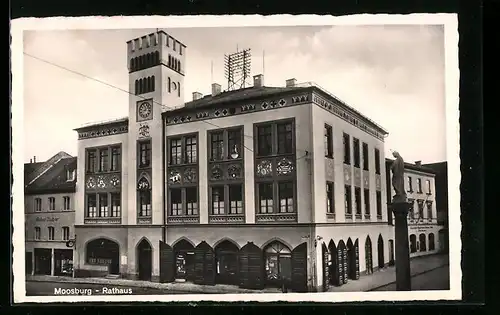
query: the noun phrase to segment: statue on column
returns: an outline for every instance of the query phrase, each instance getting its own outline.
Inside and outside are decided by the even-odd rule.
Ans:
[[[395,159],[391,165],[392,177],[392,185],[395,191],[395,195],[393,197],[393,202],[406,202],[406,194],[404,184],[405,183],[404,178],[404,161],[400,154],[396,151],[393,151],[392,153]]]

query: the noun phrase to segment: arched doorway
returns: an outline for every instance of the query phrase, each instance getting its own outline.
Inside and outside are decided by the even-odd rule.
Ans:
[[[435,250],[435,237],[433,233],[430,233],[428,237],[429,239],[428,248],[429,246],[429,251],[431,251]]]
[[[384,243],[381,234],[379,234],[378,241],[378,265],[379,269],[380,269],[384,268],[385,263],[384,260]]]
[[[341,277],[343,273],[343,270],[342,266],[339,266],[338,261],[338,256],[337,249],[332,239],[329,243],[328,247],[329,255],[329,276],[330,284],[336,286],[343,284],[343,280]]]
[[[373,272],[373,265],[372,248],[372,244],[371,240],[369,236],[367,236],[365,243],[365,260],[366,270],[366,274],[372,274]]]
[[[417,251],[416,236],[415,234],[411,234],[410,237],[410,253],[415,253]]]
[[[422,232],[419,236],[420,250],[420,252],[425,252],[427,250],[426,245],[426,235],[423,233]]]
[[[248,242],[245,246],[243,246],[239,252],[239,283],[240,287],[244,288],[253,289],[261,289],[264,287],[263,264],[264,260],[262,250],[252,242]]]
[[[329,268],[330,268],[329,264],[330,264],[330,257],[328,249],[325,243],[323,242],[321,248],[322,246],[322,251],[323,281],[323,291],[328,291],[330,282]]]
[[[152,248],[150,244],[146,239],[142,239],[140,243],[138,244],[137,249],[137,264],[138,276],[139,280],[151,281],[152,272]]]
[[[236,244],[228,240],[224,240],[218,244],[215,248],[216,272],[215,283],[229,284],[236,285],[238,282],[238,253],[239,249]]]
[[[394,240],[390,239],[392,240],[389,240],[389,265],[393,266],[395,262],[394,251]]]
[[[102,238],[98,238],[87,243],[86,250],[86,263],[93,265],[103,265],[108,266],[108,274],[120,274],[119,255],[119,247],[118,243],[108,239]]]
[[[175,279],[178,281],[187,281],[194,282],[194,260],[195,254],[194,247],[191,243],[184,239],[182,239],[174,244],[173,249],[175,260]]]
[[[266,246],[264,249],[265,269],[266,275],[266,283],[271,286],[276,286],[281,287],[282,281],[291,281],[291,250],[287,246],[282,243],[278,241],[274,241]]]
[[[349,238],[347,244],[347,270],[348,278],[353,280],[357,280],[357,269],[356,267],[357,265],[356,260],[357,262],[356,255],[356,250],[351,238]]]
[[[348,259],[347,248],[343,240],[340,240],[338,244],[337,251],[337,255],[338,255],[337,259],[339,268],[339,273],[343,274],[342,275],[342,279],[340,279],[340,275],[339,279],[340,284],[344,284],[348,283]],[[340,280],[342,280],[342,282],[340,282]],[[341,269],[342,266],[342,271]]]

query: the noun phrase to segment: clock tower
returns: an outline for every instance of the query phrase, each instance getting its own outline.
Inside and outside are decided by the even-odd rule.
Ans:
[[[162,112],[172,108],[184,105],[184,75],[186,51],[186,46],[162,30],[127,42],[127,58],[129,74],[129,102],[128,143],[128,201],[128,220],[127,225],[142,225],[146,226],[163,224],[164,211],[163,206],[163,138]],[[140,229],[130,229],[135,230],[143,236],[152,233],[156,234],[147,237],[154,247],[158,246],[156,232],[151,231],[147,233]]]

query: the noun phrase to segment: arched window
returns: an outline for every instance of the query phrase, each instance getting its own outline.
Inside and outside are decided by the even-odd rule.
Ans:
[[[130,61],[130,71],[134,71],[135,69],[135,61],[133,57]]]
[[[142,175],[138,182],[137,188],[138,190],[138,208],[139,214],[138,212],[139,217],[151,217],[151,188],[149,180],[146,176]]]
[[[429,242],[428,247],[429,245],[429,251],[435,250],[435,237],[433,233],[430,233],[429,236]]]
[[[419,235],[420,251],[421,252],[423,252],[427,250],[426,247],[426,235],[422,233],[422,234]]]
[[[178,71],[181,72],[181,63],[179,60],[178,65]]]
[[[134,71],[138,70],[139,66],[139,59],[140,58],[136,57],[134,59]]]
[[[373,273],[373,262],[372,249],[372,245],[371,240],[369,236],[367,236],[365,243],[365,257],[366,273],[369,274]]]
[[[138,95],[139,93],[139,87],[140,89],[139,84],[139,80],[135,80],[135,95]]]
[[[160,58],[159,53],[157,50],[154,54],[155,58],[155,65],[161,64],[160,63]]]
[[[147,82],[145,78],[143,79],[141,79],[141,94],[144,93],[146,93],[147,89]]]
[[[410,237],[410,251],[411,253],[415,253],[417,250],[416,240],[416,236],[415,234],[411,234]]]
[[[151,65],[151,54],[149,53],[147,54],[146,55],[146,67],[150,67]]]
[[[41,236],[41,231],[40,227],[35,227],[35,232],[34,239],[36,240],[40,240]]]
[[[172,59],[171,55],[168,55],[168,65],[167,63],[168,67],[171,67]]]
[[[145,91],[146,93],[151,92],[151,77],[147,77],[149,78],[146,78],[146,89]]]
[[[264,250],[265,258],[265,269],[266,273],[267,281],[272,282],[280,281],[282,279],[291,279],[291,250],[286,246],[280,242],[275,241],[266,246]]]

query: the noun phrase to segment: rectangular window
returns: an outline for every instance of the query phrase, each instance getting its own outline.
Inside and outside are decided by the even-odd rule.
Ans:
[[[422,180],[421,178],[417,178],[417,183],[418,193],[422,193]]]
[[[360,158],[361,160],[360,153],[360,143],[359,139],[355,138],[353,138],[353,142],[354,158],[354,166],[359,168],[360,166]]]
[[[151,215],[151,191],[150,189],[147,189],[143,190],[139,190],[139,216],[142,217],[150,217]]]
[[[69,231],[70,233],[69,227],[63,227],[62,230],[62,236],[63,240],[69,240]]]
[[[71,207],[70,202],[70,197],[68,196],[64,196],[63,199],[63,210],[70,210]]]
[[[139,167],[147,167],[151,166],[151,140],[145,140],[147,141],[143,141],[139,142]]]
[[[280,205],[279,212],[282,213],[293,213],[294,211],[294,199],[293,182],[278,182],[278,194]]]
[[[75,179],[76,174],[76,170],[74,169],[67,169],[66,172],[66,181],[74,181]]]
[[[412,177],[410,176],[407,177],[408,182],[406,183],[408,183],[408,187],[407,191],[409,192],[413,192],[412,182],[413,184]]]
[[[48,240],[54,240],[54,227],[48,227]]]
[[[35,212],[41,212],[42,210],[42,199],[40,198],[35,198],[34,209]]]
[[[380,157],[380,153],[379,149],[376,148],[374,151],[375,153],[375,170],[376,174],[380,174],[381,172]]]
[[[365,211],[365,215],[370,215],[370,193],[369,189],[364,189],[364,201]]]
[[[241,184],[235,184],[233,185],[229,185],[229,214],[242,214],[243,212],[243,185]]]
[[[221,131],[219,132],[215,132],[210,134],[211,140],[211,159],[215,161],[216,160],[222,160],[224,157],[224,143],[223,132]]]
[[[87,173],[94,173],[96,169],[96,150],[87,150],[87,162],[86,169]]]
[[[432,203],[433,202],[427,202],[427,218],[429,219],[433,219]]]
[[[344,164],[350,165],[350,137],[348,134],[344,133],[343,136],[344,155]]]
[[[324,139],[325,153],[325,157],[332,158],[333,158],[333,133],[331,125],[325,124],[324,129]]]
[[[424,208],[423,201],[421,200],[416,201],[418,202],[418,219],[423,219],[424,217]]]
[[[99,217],[109,217],[108,198],[108,194],[106,193],[102,193],[100,194],[99,195]]]
[[[96,217],[97,215],[97,196],[94,194],[90,194],[88,195],[87,196],[87,217]]]
[[[272,154],[272,125],[265,125],[261,126],[258,126],[257,129],[258,151],[258,156],[268,156]]]
[[[280,154],[292,154],[293,152],[293,126],[291,122],[287,122],[285,123],[281,123],[277,124],[277,146],[278,144],[277,153]]]
[[[259,203],[260,209],[260,213],[264,214],[273,212],[273,184],[271,183],[261,183],[259,184],[258,185]]]
[[[170,164],[175,165],[182,164],[182,144],[181,139],[171,139],[170,142]]]
[[[186,214],[189,215],[198,215],[198,199],[197,188],[195,187],[187,187],[189,188],[185,188],[186,198]]]
[[[40,227],[35,227],[35,234],[34,239],[36,240],[40,240],[41,238],[41,231]]]
[[[176,216],[182,215],[182,191],[180,188],[170,189],[170,201],[171,215]]]
[[[212,214],[217,215],[224,214],[224,186],[212,186]]]
[[[332,182],[327,182],[326,185],[327,205],[327,210],[326,210],[328,214],[333,214],[335,213],[334,196],[334,183]]]
[[[120,193],[111,193],[111,207],[112,205],[111,213],[111,217],[121,217],[121,197]]]
[[[50,197],[48,198],[49,204],[49,211],[54,211],[55,209],[55,199],[54,197]]]
[[[108,171],[108,166],[109,160],[108,162],[109,154],[107,147],[106,149],[100,149],[99,152],[99,170],[100,172],[104,172]]]
[[[196,136],[191,136],[184,138],[185,140],[185,162],[189,164],[193,164],[197,162],[197,140]]]
[[[426,180],[426,186],[427,194],[430,194],[428,195],[432,194],[431,186],[431,182],[430,180]]]
[[[361,216],[362,211],[361,204],[361,190],[359,187],[355,187],[355,208],[356,214],[357,216]]]
[[[113,171],[118,171],[120,170],[121,162],[120,164],[121,158],[121,148],[119,147],[113,147],[111,150],[111,165],[110,170]]]
[[[369,170],[369,155],[368,144],[366,143],[362,143],[362,147],[363,161],[363,170]]]
[[[236,158],[241,157],[242,147],[242,133],[241,129],[233,129],[235,130],[230,130],[227,132],[228,136],[228,158]]]
[[[376,193],[376,198],[377,216],[380,217],[382,216],[382,202],[381,193],[382,192],[378,191]]]
[[[352,214],[352,197],[351,186],[349,185],[345,185],[345,193],[344,191],[345,197],[345,213],[348,214]]]

